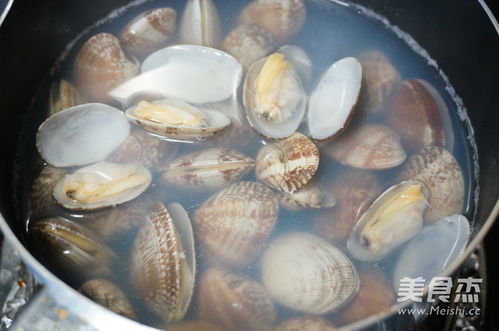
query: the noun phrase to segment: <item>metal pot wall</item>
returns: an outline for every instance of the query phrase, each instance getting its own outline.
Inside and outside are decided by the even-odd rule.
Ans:
[[[129,2],[124,0],[113,0],[85,2],[48,0],[40,1],[16,0],[0,30],[0,88],[0,134],[1,146],[0,181],[0,227],[5,236],[19,252],[25,262],[44,285],[44,290],[26,312],[27,316],[45,307],[44,298],[51,296],[57,305],[66,309],[75,316],[93,316],[88,322],[95,327],[105,329],[151,329],[105,310],[83,297],[54,276],[29,253],[22,244],[23,222],[17,217],[16,208],[19,204],[15,199],[17,166],[15,156],[23,119],[38,86],[66,45],[81,31],[116,8]],[[447,270],[447,275],[455,272],[463,261],[482,240],[499,211],[499,148],[497,130],[499,126],[499,96],[496,91],[499,84],[499,63],[497,59],[499,52],[498,24],[488,15],[486,6],[479,1],[471,0],[416,1],[412,0],[356,0],[355,2],[371,9],[388,18],[390,22],[408,33],[424,47],[444,71],[469,112],[479,150],[480,178],[480,198],[471,240],[465,254]],[[411,317],[402,317],[397,314],[395,306],[393,312],[380,314],[356,324],[352,328],[394,326],[402,329],[415,323]]]

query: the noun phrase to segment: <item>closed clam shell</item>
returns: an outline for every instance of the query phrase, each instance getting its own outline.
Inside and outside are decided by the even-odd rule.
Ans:
[[[263,184],[243,181],[233,184],[212,196],[197,209],[194,215],[194,228],[202,249],[200,251],[212,262],[237,268],[245,267],[254,260],[263,247],[265,242],[273,229],[277,219],[279,207],[277,199],[272,191]]]
[[[50,90],[49,103],[49,116],[65,109],[85,103],[86,99],[81,95],[73,85],[66,80],[62,79],[63,80],[57,81],[52,83]]]
[[[110,310],[116,313],[131,319],[136,319],[136,315],[133,308],[128,299],[119,287],[107,280],[103,279],[94,279],[87,281],[80,287],[79,292],[88,297],[92,300]]]
[[[336,206],[336,200],[329,190],[314,182],[311,182],[306,185],[294,193],[280,193],[279,197],[281,206],[289,210],[314,209],[330,208]]]
[[[84,95],[93,101],[106,101],[108,97],[107,93],[117,86],[138,74],[140,69],[138,61],[123,50],[119,40],[111,34],[107,33],[100,33],[90,38],[82,47],[78,53],[74,65],[74,76],[76,87],[81,90]]]
[[[406,153],[401,144],[401,139],[398,133],[387,126],[376,124],[365,124],[354,128],[350,131],[346,132],[337,139],[333,141],[325,148],[325,152],[330,156],[342,164],[361,169],[381,170],[395,167],[403,163],[406,158]]]
[[[308,233],[288,233],[278,237],[269,243],[268,247],[263,254],[261,262],[261,276],[262,282],[270,295],[275,301],[289,308],[316,315],[323,314],[337,310],[351,299],[359,289],[359,281],[356,269],[347,257],[337,248],[323,239]]]
[[[185,321],[177,323],[172,324],[168,324],[165,326],[165,330],[170,331],[224,331],[225,329],[216,324],[209,321],[203,320],[193,320],[191,321]]]
[[[222,49],[235,57],[241,64],[246,71],[249,68],[251,64],[257,60],[270,54],[276,47],[273,39],[270,33],[263,28],[257,25],[252,25],[242,24],[233,29],[225,38],[222,44]]]
[[[230,184],[244,177],[254,165],[254,160],[249,157],[234,150],[223,148],[212,148],[207,150],[203,150],[186,155],[174,160],[168,164],[163,174],[163,178],[167,183],[186,188],[209,189],[221,188]]]
[[[300,31],[305,21],[306,15],[306,8],[303,0],[255,0],[246,7],[241,14],[239,21],[242,23],[260,25],[270,32],[277,43],[284,43],[291,37]]]
[[[336,330],[332,323],[325,319],[317,316],[311,317],[300,317],[287,320],[279,325],[272,330],[275,331],[305,331],[303,330],[310,331],[331,331]]]
[[[201,45],[215,47],[218,45],[220,38],[220,22],[218,12],[214,3],[212,0],[188,0],[183,13],[180,25],[179,37],[181,42],[187,44]]]
[[[136,17],[124,27],[120,35],[120,39],[123,45],[131,52],[138,57],[142,57],[151,53],[165,46],[168,41],[172,39],[176,29],[176,10],[166,7],[149,10]]]
[[[208,269],[201,278],[198,298],[200,314],[202,318],[212,321],[225,327],[230,330],[235,330],[239,329],[260,331],[271,330],[275,322],[276,315],[272,301],[263,286],[247,277],[235,274],[219,269]]]
[[[465,191],[464,190],[464,179],[462,171],[454,156],[448,151],[440,147],[432,146],[422,149],[419,153],[412,156],[409,159],[404,165],[399,175],[399,180],[416,180],[422,182],[427,186],[429,196],[428,200],[429,204],[429,208],[425,212],[425,222],[434,222],[443,217],[463,212]]]
[[[256,174],[257,178],[271,187],[282,191],[286,193],[293,193],[309,182],[317,170],[319,163],[319,151],[316,145],[307,137],[299,133],[296,133],[288,138],[265,146],[260,149],[256,159]]]
[[[31,210],[33,215],[38,217],[43,216],[47,216],[49,212],[53,209],[56,204],[53,195],[54,188],[59,180],[63,178],[66,173],[64,169],[57,168],[49,165],[46,165],[34,181],[31,188],[30,195]]]

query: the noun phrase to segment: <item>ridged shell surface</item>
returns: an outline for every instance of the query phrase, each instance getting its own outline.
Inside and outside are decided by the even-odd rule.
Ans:
[[[55,207],[55,201],[53,197],[53,190],[59,180],[63,178],[66,173],[65,169],[61,169],[48,165],[43,168],[38,176],[33,182],[30,193],[30,199],[32,214],[37,217],[44,216],[48,216],[48,213]]]
[[[58,112],[86,102],[85,98],[81,95],[73,85],[66,80],[62,79],[60,81],[52,83],[50,90],[49,103],[49,116],[54,114]]]
[[[220,39],[220,21],[217,9],[214,2],[211,0],[188,0],[183,13],[180,25],[179,38],[182,43],[208,46],[213,47],[217,47]]]
[[[225,331],[225,329],[220,326],[209,321],[203,320],[190,320],[172,324],[168,324],[165,326],[165,330],[170,331]]]

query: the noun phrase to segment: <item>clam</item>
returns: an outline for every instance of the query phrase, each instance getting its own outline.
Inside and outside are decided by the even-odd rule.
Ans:
[[[209,321],[203,320],[193,320],[189,321],[185,321],[177,323],[171,324],[166,324],[165,330],[170,331],[224,331],[225,329],[216,324]]]
[[[285,193],[283,192],[279,195],[281,206],[289,210],[297,211],[303,209],[315,209],[330,208],[336,206],[336,200],[334,196],[319,184],[315,182],[311,182],[293,193]]]
[[[120,35],[120,39],[123,45],[132,53],[139,57],[145,56],[165,46],[166,43],[172,39],[176,29],[176,10],[166,7],[153,9],[145,12],[136,17],[124,27]]]
[[[301,30],[306,18],[306,8],[303,0],[255,0],[246,7],[241,14],[239,21],[246,24],[254,24],[262,26],[271,33],[275,41],[279,43],[284,43]]]
[[[148,215],[145,223],[140,229],[135,239],[132,250],[130,262],[130,272],[131,282],[139,296],[151,310],[163,318],[166,322],[177,321],[183,318],[189,306],[193,291],[196,266],[192,230],[189,219],[184,209],[178,204],[170,204],[167,209],[162,203],[157,203],[156,209]]]
[[[360,91],[362,78],[362,68],[358,60],[352,57],[347,57],[333,63],[322,77],[309,99],[307,118],[308,127],[311,138],[319,140],[325,140],[341,132],[348,124],[352,117],[354,108],[357,103]]]
[[[111,34],[107,33],[99,33],[88,40],[79,51],[74,64],[74,76],[76,87],[81,90],[84,95],[93,101],[106,101],[108,98],[107,93],[117,86],[138,74],[140,69],[138,61],[123,50],[119,40]]]
[[[393,286],[396,291],[399,291],[400,280],[405,277],[413,278],[422,277],[426,280],[426,286],[432,278],[439,275],[453,263],[464,251],[468,242],[470,234],[470,225],[467,219],[463,215],[455,214],[444,218],[427,227],[404,248],[395,267],[393,278]]]
[[[179,37],[181,43],[200,45],[215,47],[218,45],[220,37],[220,30],[221,30],[218,12],[215,5],[212,0],[188,0],[183,13],[180,25]]]
[[[235,330],[239,329],[260,331],[271,330],[276,318],[276,315],[272,301],[264,288],[258,283],[246,277],[224,271],[220,269],[210,269],[205,272],[200,281],[199,294],[199,306],[200,316],[205,319],[212,321],[230,330]]]
[[[141,127],[145,130],[157,135],[177,139],[203,139],[217,134],[223,131],[229,127],[231,123],[230,119],[222,113],[217,111],[206,109],[201,109],[179,99],[170,98],[152,102],[142,101],[135,106],[127,109],[125,113],[129,121],[133,122]]]
[[[428,196],[429,207],[425,214],[425,222],[434,222],[441,218],[452,214],[461,213],[464,208],[464,179],[462,171],[456,160],[450,152],[443,148],[432,146],[421,150],[418,154],[411,156],[404,165],[400,174],[398,180],[415,180],[423,182],[427,186],[429,197]]]
[[[59,180],[63,178],[66,173],[64,169],[57,168],[47,165],[42,169],[40,173],[34,181],[31,187],[30,196],[31,210],[33,215],[38,216],[47,216],[55,205],[55,201],[53,197],[53,190]]]
[[[113,89],[109,95],[126,105],[131,104],[138,95],[145,94],[157,95],[162,97],[177,98],[189,102],[200,104],[225,100],[234,95],[240,83],[242,75],[242,67],[234,57],[222,51],[207,47],[192,45],[177,45],[164,48],[148,56],[142,64],[141,74]]]
[[[51,116],[41,124],[37,132],[36,141],[38,150],[44,160],[51,165],[57,167],[65,167],[86,165],[103,160],[115,150],[129,135],[130,125],[121,111],[105,104],[91,103],[73,107],[57,113]]]
[[[256,174],[257,178],[271,187],[287,193],[292,193],[298,190],[309,182],[317,170],[319,163],[319,151],[316,145],[309,139],[305,136],[299,133],[295,133],[290,137],[280,141],[262,147],[258,153],[256,160]]]
[[[256,61],[249,69],[245,80],[243,94],[243,101],[247,118],[250,124],[257,132],[266,137],[271,138],[284,138],[293,134],[300,124],[305,112],[306,104],[306,95],[302,85],[298,74],[291,63],[286,58],[283,53],[275,53],[267,57]]]
[[[312,317],[300,317],[287,320],[278,326],[273,329],[273,331],[333,331],[337,329],[327,320],[320,317],[314,316]]]
[[[310,82],[312,74],[312,61],[307,53],[301,47],[293,45],[284,45],[277,50],[278,53],[284,54],[287,59],[291,62],[296,70],[300,76],[302,82],[306,85]]]
[[[30,240],[39,255],[51,265],[64,273],[69,273],[69,275],[80,277],[109,275],[111,272],[109,268],[111,263],[116,256],[112,250],[106,246],[96,233],[74,222],[60,218],[50,218],[37,221],[29,227]]]
[[[194,215],[194,225],[201,249],[200,251],[211,261],[220,264],[237,268],[245,267],[254,260],[262,249],[276,222],[279,208],[277,199],[272,191],[264,185],[254,182],[243,182],[233,184],[212,196],[197,209]]]
[[[261,262],[261,278],[263,284],[272,298],[277,302],[287,307],[314,315],[329,313],[336,310],[349,301],[359,289],[359,281],[356,269],[347,257],[334,246],[323,239],[307,233],[287,233],[272,240],[263,254]]]
[[[273,39],[269,32],[263,28],[257,25],[250,25],[244,24],[238,26],[230,32],[225,38],[222,44],[222,49],[228,53],[232,54],[241,64],[246,71],[249,68],[251,64],[257,60],[270,54],[276,47]]]
[[[362,66],[363,72],[362,86],[363,86],[359,101],[359,106],[366,114],[375,115],[379,114],[383,111],[385,102],[395,86],[400,79],[400,75],[398,71],[387,57],[380,50],[371,50],[359,55],[358,58]]]
[[[366,124],[355,128],[333,141],[326,147],[325,152],[330,156],[342,164],[361,169],[383,170],[395,167],[403,163],[406,158],[406,153],[401,144],[401,138],[394,130],[386,126],[377,124]]]
[[[73,85],[66,80],[62,79],[62,80],[52,83],[50,90],[49,103],[49,115],[52,115],[60,111],[85,103],[86,99],[79,93]]]
[[[54,188],[54,197],[59,204],[68,209],[75,210],[93,210],[118,205],[130,201],[137,197],[145,191],[151,182],[151,173],[145,168],[137,164],[117,164],[105,162],[100,162],[89,166],[81,168],[72,173],[65,175],[57,184]]]
[[[213,189],[220,188],[239,180],[245,176],[254,165],[254,160],[249,157],[231,149],[223,148],[210,148],[212,149],[203,150],[183,156],[169,163],[163,174],[163,178],[167,183],[186,188],[203,189]]]
[[[79,292],[86,296],[97,303],[114,312],[131,319],[136,319],[136,315],[133,308],[128,299],[119,287],[107,280],[103,279],[93,279],[88,281],[87,281],[80,287]]]
[[[347,242],[347,247],[351,255],[358,259],[367,261],[380,260],[392,252],[403,243],[409,240],[420,232],[423,226],[423,215],[427,205],[427,199],[428,193],[426,187],[423,183],[415,181],[404,181],[391,187],[378,197],[370,207],[360,218],[354,228]]]

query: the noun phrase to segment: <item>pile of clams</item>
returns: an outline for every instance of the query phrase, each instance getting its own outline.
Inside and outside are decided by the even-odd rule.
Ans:
[[[445,103],[430,82],[404,76],[381,49],[332,59],[327,67],[317,67],[304,49],[291,44],[308,16],[304,0],[253,0],[242,11],[236,25],[224,36],[216,4],[211,0],[187,0],[182,13],[168,7],[149,10],[129,21],[117,36],[104,32],[92,36],[80,47],[73,66],[73,75],[53,84],[49,98],[48,118],[37,128],[36,147],[45,164],[31,184],[29,237],[31,246],[45,262],[88,297],[120,315],[141,321],[147,316],[170,330],[332,330],[335,324],[347,324],[390,307],[402,276],[418,274],[425,259],[418,252],[430,239],[447,241],[431,254],[435,263],[425,276],[437,275],[466,247],[470,227],[465,217],[465,177],[453,153],[452,128]],[[398,254],[403,254],[393,270],[376,266]],[[284,321],[282,312],[298,312],[300,316]],[[376,300],[376,292],[386,293],[383,301]]]

